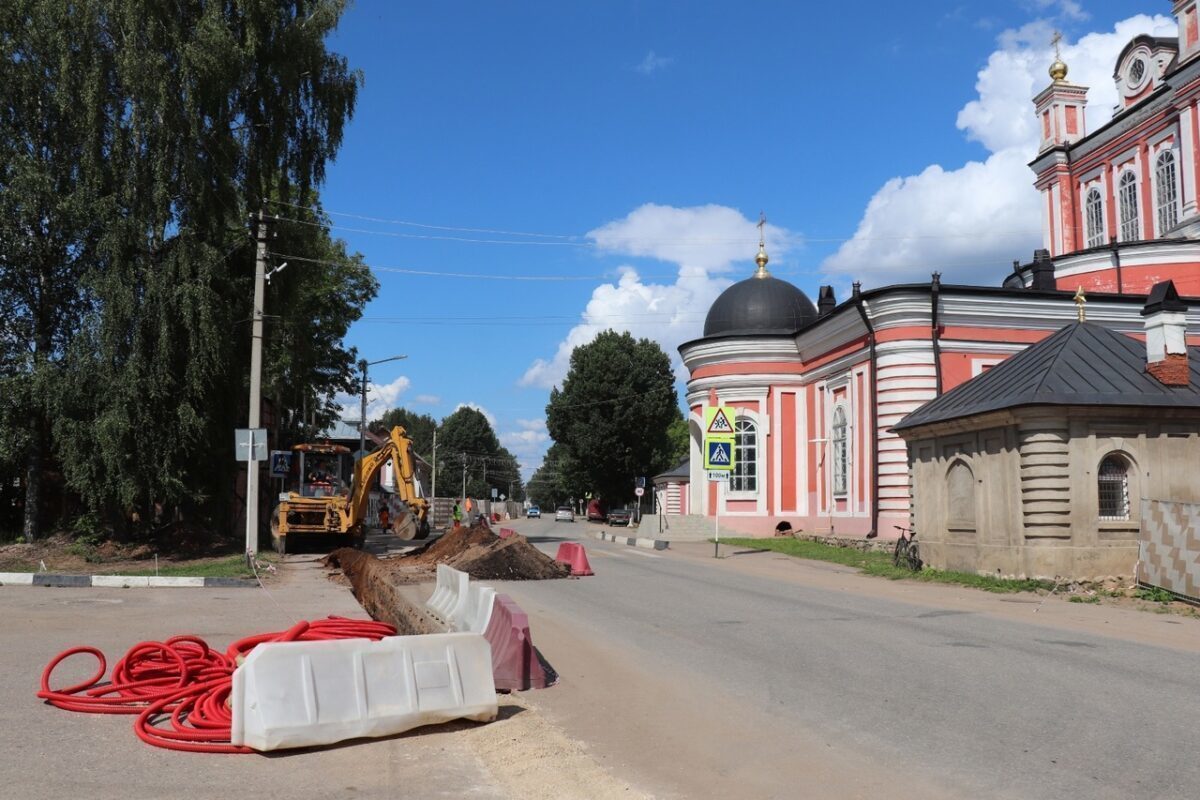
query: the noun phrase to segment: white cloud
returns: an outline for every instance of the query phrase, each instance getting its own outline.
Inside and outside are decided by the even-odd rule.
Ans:
[[[471,402],[460,403],[455,407],[454,412],[464,408],[471,408],[481,413],[491,426],[494,431],[497,426],[497,420],[494,414],[481,405]]]
[[[648,75],[673,63],[674,59],[671,57],[658,56],[652,49],[639,64],[634,67],[637,72]]]
[[[758,235],[754,222],[735,209],[714,205],[685,208],[647,204],[620,218],[588,233],[601,251],[618,255],[648,257],[678,265],[674,284],[645,283],[633,266],[622,266],[616,283],[600,285],[593,292],[577,326],[573,327],[550,360],[536,359],[520,380],[520,385],[548,388],[561,382],[568,369],[570,355],[575,347],[591,342],[597,334],[610,328],[657,341],[680,369],[675,348],[682,342],[700,335],[708,308],[730,281],[720,276],[740,261],[744,278],[751,274]],[[798,237],[781,228],[767,224],[763,232],[771,256],[776,259],[797,243]]]
[[[377,419],[387,411],[397,406],[399,398],[411,387],[411,380],[403,375],[386,384],[379,384],[372,382],[368,382],[367,402],[367,420]],[[360,413],[360,400],[358,396],[342,395],[337,397],[337,401],[341,408],[343,418],[358,420]]]
[[[413,401],[415,404],[428,405],[437,405],[440,401],[440,397],[435,395],[425,394],[420,394],[415,397]]]
[[[1031,98],[1049,83],[1051,22],[1039,20],[999,35],[998,46],[976,78],[977,98],[966,104],[957,115],[957,127],[989,151],[988,157],[951,170],[935,164],[916,175],[892,178],[871,198],[853,237],[824,262],[823,269],[832,276],[862,280],[865,285],[928,279],[930,271],[939,270],[948,282],[999,283],[1013,258],[1028,259],[1041,243],[1041,214],[1032,174],[1026,165],[1035,156],[1040,140]],[[1089,87],[1086,120],[1089,132],[1109,121],[1118,98],[1112,75],[1117,55],[1133,36],[1143,33],[1169,37],[1177,31],[1172,17],[1139,15],[1117,22],[1111,31],[1088,33],[1073,44],[1063,43],[1062,58],[1070,66],[1069,81]],[[1081,19],[1078,3],[1048,3],[1064,18]]]

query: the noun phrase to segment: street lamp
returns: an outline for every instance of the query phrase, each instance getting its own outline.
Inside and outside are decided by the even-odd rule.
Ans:
[[[368,367],[384,363],[406,359],[408,355],[399,355],[369,362],[364,359],[360,360],[358,365],[361,371],[361,408],[360,431],[360,444],[359,455],[360,459],[365,453],[365,440],[367,405]]]

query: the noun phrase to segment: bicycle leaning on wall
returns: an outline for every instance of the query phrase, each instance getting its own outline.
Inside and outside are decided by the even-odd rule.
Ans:
[[[896,567],[905,567],[915,572],[921,570],[923,563],[920,557],[916,531],[902,526],[898,525],[894,527],[901,533],[897,540],[893,554],[893,562]]]

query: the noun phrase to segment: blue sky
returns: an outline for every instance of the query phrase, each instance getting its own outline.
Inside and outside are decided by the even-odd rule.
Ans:
[[[677,361],[676,345],[699,334],[708,305],[725,286],[752,273],[759,210],[767,214],[770,269],[816,298],[818,285],[832,282],[841,298],[855,278],[870,286],[925,279],[937,268],[951,281],[996,284],[1016,257],[1027,261],[1040,242],[1040,222],[1027,166],[1037,145],[1030,97],[1047,84],[1051,30],[1062,28],[1070,79],[1091,86],[1088,126],[1103,124],[1115,102],[1111,74],[1116,53],[1135,32],[1174,33],[1169,4],[1040,0],[949,3],[865,3],[854,8],[812,3],[634,2],[421,3],[357,0],[330,44],[366,75],[355,114],[322,193],[339,235],[376,269],[382,291],[347,337],[370,361],[407,353],[407,361],[381,365],[371,373],[373,414],[397,404],[441,418],[465,402],[483,408],[529,476],[549,443],[543,426],[548,387],[561,378],[570,348],[609,326],[653,338]]]

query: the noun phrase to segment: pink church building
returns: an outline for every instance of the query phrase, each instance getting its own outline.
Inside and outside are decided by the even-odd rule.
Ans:
[[[808,532],[891,538],[910,521],[910,473],[905,442],[890,429],[906,414],[1077,319],[1075,292],[1084,289],[1087,319],[1123,333],[1141,334],[1146,295],[1154,284],[1171,278],[1183,296],[1200,297],[1200,115],[1200,53],[1196,0],[1174,2],[1179,38],[1134,37],[1120,54],[1113,72],[1121,102],[1111,121],[1089,134],[1084,123],[1088,88],[1067,82],[1068,67],[1057,59],[1050,69],[1051,84],[1032,100],[1043,133],[1040,149],[1030,166],[1043,201],[1043,247],[1029,264],[1018,264],[999,287],[942,284],[935,272],[929,282],[862,290],[856,283],[850,297],[838,302],[831,287],[822,287],[816,305],[798,287],[770,275],[766,250],[760,245],[755,273],[725,290],[709,309],[702,336],[678,348],[690,376],[685,391],[692,437],[689,476],[663,476],[663,493],[674,498],[665,511],[711,517],[719,512],[721,528],[756,535],[770,535],[781,521]],[[705,480],[701,452],[705,407],[735,406],[736,468],[728,484]],[[1189,343],[1200,344],[1200,316],[1188,312]]]

